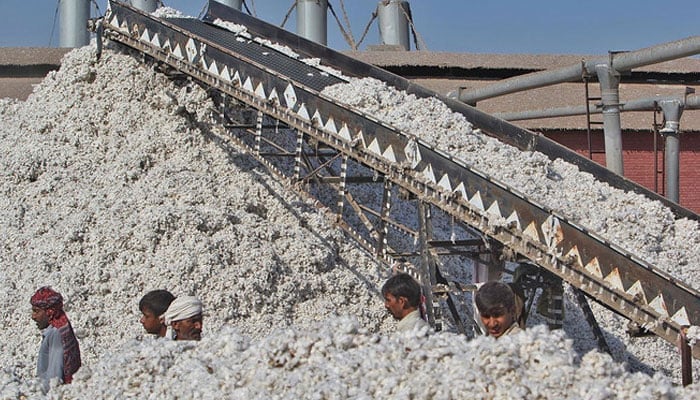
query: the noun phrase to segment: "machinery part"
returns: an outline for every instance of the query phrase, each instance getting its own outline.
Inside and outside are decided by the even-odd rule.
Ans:
[[[231,140],[248,150],[276,175],[284,177],[295,187],[301,174],[300,154],[321,152],[338,153],[350,163],[345,179],[369,174],[390,181],[404,192],[474,230],[554,274],[616,312],[638,323],[669,342],[675,343],[681,325],[700,324],[700,296],[697,291],[608,241],[568,220],[554,210],[546,208],[519,192],[410,135],[321,95],[322,88],[344,80],[304,63],[296,57],[276,51],[249,33],[237,34],[194,19],[171,18],[159,19],[116,1],[110,1],[111,11],[105,19],[105,34],[112,39],[170,66],[237,101],[289,126],[296,134],[290,138],[280,131],[266,137],[279,148],[297,155],[297,162],[290,164],[288,153],[278,157],[255,152],[254,140],[246,130],[232,131]],[[425,94],[429,92],[361,63],[344,59],[331,50],[296,37],[296,51],[330,61],[330,64],[353,65],[358,68],[342,70],[343,74],[359,73],[383,78],[388,84]],[[208,19],[222,18],[234,23],[252,24],[254,32],[268,32],[271,40],[290,34],[217,3],[210,1]],[[377,252],[377,218],[367,214],[366,232],[358,231],[344,213],[340,225],[353,234],[360,244]],[[522,136],[528,132],[463,107],[462,111],[475,117],[477,126],[482,121],[504,138],[516,132]],[[386,249],[379,258],[390,265],[397,263]],[[409,204],[412,213],[406,220],[417,220],[418,211]],[[700,355],[700,346],[693,345],[694,356]],[[632,189],[638,185],[624,183]]]

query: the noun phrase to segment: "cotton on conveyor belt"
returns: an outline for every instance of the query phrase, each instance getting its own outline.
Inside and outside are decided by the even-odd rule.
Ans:
[[[69,52],[58,72],[51,73],[26,102],[0,100],[2,191],[1,202],[0,299],[2,319],[0,326],[1,398],[36,397],[39,387],[33,378],[40,333],[31,321],[28,297],[37,287],[48,284],[62,292],[81,346],[84,364],[71,385],[52,390],[64,398],[137,397],[219,397],[246,398],[276,395],[286,399],[325,393],[329,397],[377,397],[415,394],[417,398],[479,393],[486,397],[506,397],[516,393],[543,393],[543,398],[561,398],[563,393],[578,397],[631,396],[690,398],[694,390],[672,387],[670,377],[626,373],[605,355],[578,355],[561,335],[536,328],[511,342],[495,342],[485,338],[470,342],[451,333],[418,340],[408,353],[403,338],[385,335],[395,324],[387,319],[377,290],[387,274],[339,231],[332,227],[322,212],[288,192],[245,155],[226,145],[210,118],[212,104],[204,90],[189,82],[174,83],[133,57],[107,49],[98,63],[91,46]],[[199,343],[167,343],[142,337],[137,302],[146,291],[164,287],[176,294],[195,294],[204,301],[204,339]],[[407,368],[420,370],[420,381],[398,373]],[[340,314],[352,315],[352,319],[328,319]],[[494,370],[494,356],[505,361]]]

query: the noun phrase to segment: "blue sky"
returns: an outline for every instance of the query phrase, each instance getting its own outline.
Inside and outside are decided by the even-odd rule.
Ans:
[[[604,54],[609,51],[633,50],[700,34],[700,0],[590,0],[586,1],[560,0],[527,1],[523,0],[410,0],[410,4],[418,32],[429,50],[474,53],[585,54]],[[0,47],[28,46],[39,47],[56,47],[59,41],[56,11],[60,0],[0,0]],[[295,0],[244,0],[258,17],[276,25],[281,23]],[[354,37],[358,41],[379,0],[344,0]],[[188,15],[198,16],[206,4],[207,0],[163,0],[164,4]],[[329,14],[328,46],[340,50],[349,50],[340,33],[334,18]],[[376,20],[360,48],[379,43]],[[106,10],[107,0],[91,0],[93,17]],[[328,0],[338,15],[342,18],[341,0]],[[294,30],[295,17],[293,13],[285,28]]]

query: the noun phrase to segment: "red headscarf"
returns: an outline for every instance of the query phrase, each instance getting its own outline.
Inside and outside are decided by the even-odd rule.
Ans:
[[[63,299],[60,293],[55,291],[49,287],[40,287],[31,298],[31,305],[45,310],[50,324],[58,330],[61,335],[64,353],[63,383],[69,383],[72,381],[72,376],[79,368],[81,364],[79,345],[67,316],[63,309]]]

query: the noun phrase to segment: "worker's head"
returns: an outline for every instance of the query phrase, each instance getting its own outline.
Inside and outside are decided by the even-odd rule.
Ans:
[[[475,302],[480,315],[481,321],[486,328],[489,335],[497,338],[503,335],[504,332],[509,329],[515,321],[515,296],[510,286],[504,283],[496,281],[491,281],[483,284],[477,291],[475,295]]]
[[[171,326],[174,332],[174,339],[179,340],[200,340],[201,336],[203,319],[202,310],[203,309],[201,301],[193,296],[182,296],[177,298],[172,302],[163,316],[165,324]]]
[[[411,312],[415,310],[420,306],[421,296],[421,289],[419,284],[408,274],[402,273],[394,276],[386,281],[382,288],[382,294],[384,299],[384,303],[387,310],[394,318],[400,320]]]
[[[139,302],[139,309],[142,314],[140,321],[145,329],[148,333],[157,335],[161,337],[165,336],[167,328],[163,320],[162,316],[175,298],[168,290],[153,290],[144,295]]]
[[[62,325],[59,320],[66,319],[65,313],[63,309],[63,298],[61,294],[50,287],[46,286],[40,288],[31,296],[30,301],[32,308],[32,319],[36,322],[38,329],[44,329],[50,325]]]

